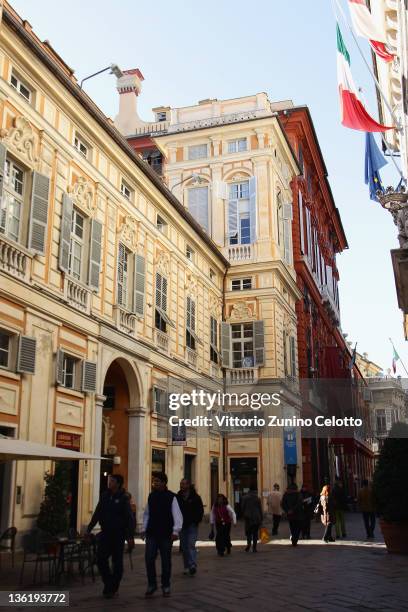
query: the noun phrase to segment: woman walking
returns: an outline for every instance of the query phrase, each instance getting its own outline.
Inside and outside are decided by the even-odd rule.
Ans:
[[[224,556],[225,550],[230,555],[232,546],[230,537],[231,527],[232,523],[236,525],[236,514],[228,502],[227,498],[222,494],[218,494],[215,502],[211,510],[210,517],[210,523],[212,526],[211,536],[214,537],[214,526],[216,534],[215,538],[217,553],[220,556]]]
[[[332,527],[335,522],[335,512],[334,503],[330,487],[330,485],[325,485],[322,489],[320,497],[321,515],[321,520],[325,528],[323,539],[326,543],[335,541],[332,535]]]

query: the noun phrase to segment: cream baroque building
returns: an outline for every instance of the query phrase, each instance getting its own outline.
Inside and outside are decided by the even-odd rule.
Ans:
[[[129,70],[117,81],[120,98],[119,113],[114,122],[135,149],[151,162],[161,153],[162,163],[158,167],[170,189],[197,220],[230,264],[224,280],[224,307],[221,340],[222,362],[227,388],[236,391],[255,385],[268,391],[285,390],[287,397],[282,406],[280,416],[290,416],[299,413],[299,403],[295,387],[290,383],[297,377],[297,357],[295,301],[301,297],[293,266],[292,239],[292,214],[290,181],[299,172],[296,157],[302,153],[292,151],[276,114],[283,104],[272,104],[265,93],[231,100],[203,100],[196,105],[182,108],[160,107],[154,109],[156,121],[149,124],[139,119],[137,103],[143,77],[139,70]],[[266,495],[276,481],[284,485],[289,472],[294,475],[297,466],[288,467],[283,443],[289,432],[238,432],[224,435],[225,465],[228,495],[238,501],[249,485],[255,484]],[[302,466],[298,451],[297,465]],[[296,476],[301,481],[301,467]],[[255,471],[258,479],[252,480]]]
[[[27,21],[22,21],[9,5],[4,3],[0,26],[0,166],[1,172],[0,251],[0,434],[105,456],[114,462],[74,462],[70,465],[71,501],[70,525],[79,528],[87,523],[97,500],[105,472],[112,469],[123,473],[137,506],[139,522],[149,489],[152,468],[166,468],[173,489],[186,469],[193,473],[208,507],[211,483],[214,489],[222,479],[220,435],[214,431],[200,438],[195,430],[189,431],[186,447],[171,445],[166,418],[166,397],[170,389],[188,390],[198,377],[211,390],[222,370],[210,360],[210,343],[216,350],[220,338],[211,336],[211,319],[218,329],[222,314],[222,284],[228,261],[151,169],[133,152],[111,123],[80,89],[71,70],[46,42],[40,42]],[[50,461],[20,461],[0,466],[0,531],[13,523],[21,533],[33,527],[42,497],[44,472],[52,468]],[[198,340],[194,351],[185,347],[187,301],[189,310],[189,334]],[[194,258],[186,258],[186,244],[194,251]]]

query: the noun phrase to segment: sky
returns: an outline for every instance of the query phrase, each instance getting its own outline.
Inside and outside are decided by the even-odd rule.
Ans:
[[[390,252],[391,248],[398,248],[397,231],[390,214],[369,199],[363,176],[365,135],[340,125],[337,88],[335,20],[331,0],[290,0],[258,0],[252,4],[244,0],[207,0],[199,5],[189,0],[116,0],[59,0],[12,0],[11,4],[22,17],[28,20],[39,38],[49,41],[75,73],[78,80],[116,62],[122,69],[139,68],[145,77],[139,103],[139,115],[147,121],[154,119],[150,108],[162,105],[177,107],[194,104],[205,98],[225,99],[266,92],[272,101],[292,99],[296,105],[309,105],[328,171],[329,179],[348,239],[349,249],[339,255],[341,326],[360,353],[364,352],[387,371],[392,361],[391,336],[403,363],[408,363],[408,352],[403,333],[402,314],[398,308]],[[362,87],[369,112],[377,118],[374,84],[344,23],[339,22],[351,57],[351,67],[356,84]],[[115,87],[115,78],[106,73],[87,82],[83,87],[107,115],[114,118],[118,109],[118,97]],[[384,184],[397,184],[398,177],[390,162],[383,175]],[[359,39],[366,58],[370,58],[368,43]],[[398,361],[396,374],[407,375]]]

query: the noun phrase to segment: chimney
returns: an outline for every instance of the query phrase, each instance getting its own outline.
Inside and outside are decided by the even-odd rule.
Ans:
[[[117,79],[117,90],[119,94],[119,112],[115,119],[115,127],[126,137],[135,134],[137,127],[145,123],[138,117],[137,106],[137,98],[141,91],[141,82],[145,79],[139,69],[132,69],[123,71],[123,76]]]

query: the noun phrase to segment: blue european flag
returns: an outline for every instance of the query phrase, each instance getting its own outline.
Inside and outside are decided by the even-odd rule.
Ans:
[[[366,133],[365,165],[365,183],[369,186],[370,200],[378,201],[376,193],[377,190],[384,190],[379,172],[380,169],[387,164],[386,160],[377,146],[373,133]]]

